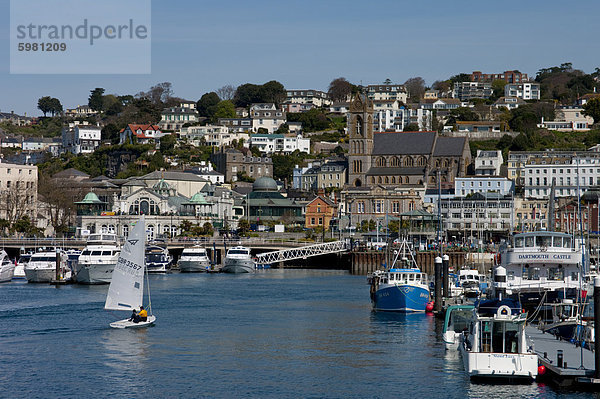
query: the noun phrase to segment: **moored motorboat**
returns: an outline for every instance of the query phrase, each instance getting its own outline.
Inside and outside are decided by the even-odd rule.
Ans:
[[[58,258],[59,278],[68,279],[71,277],[71,271],[66,264],[66,257],[63,252],[49,251],[44,251],[42,252],[38,252],[32,255],[29,261],[24,268],[26,278],[29,283],[46,283],[56,279],[57,269],[57,260]]]
[[[478,301],[473,310],[469,322],[468,330],[460,337],[459,350],[462,357],[465,370],[472,379],[493,379],[522,380],[526,382],[531,382],[536,378],[538,371],[538,357],[528,344],[524,327],[527,320],[527,313],[523,313],[519,303],[511,299],[493,299],[495,300]]]
[[[201,246],[192,246],[194,247],[184,249],[178,262],[178,266],[181,272],[205,272],[210,266],[210,260],[208,256],[207,252],[205,248]]]
[[[148,273],[166,273],[170,268],[171,259],[169,253],[167,249],[163,247],[155,245],[147,246],[145,252],[145,256],[146,266]]]
[[[222,271],[226,273],[253,273],[255,270],[255,263],[251,256],[251,253],[249,248],[241,246],[237,246],[228,250]]]
[[[99,233],[97,234],[91,234],[88,238],[86,246],[79,256],[78,261],[75,266],[75,270],[74,277],[76,282],[80,284],[109,284],[112,277],[112,272],[116,264],[120,251],[117,241],[117,235],[110,233]]]
[[[473,305],[453,305],[448,307],[445,314],[445,318],[442,336],[446,349],[452,349],[456,350],[458,347],[459,339],[463,332],[468,329],[470,320],[474,307]]]
[[[481,275],[478,270],[474,269],[459,269],[458,281],[460,286],[462,290],[463,295],[468,298],[475,298],[479,297],[482,293],[482,289],[480,285],[484,280],[485,276]]]
[[[412,312],[425,312],[427,304],[430,300],[430,293],[427,275],[420,271],[408,246],[408,242],[405,240],[396,252],[394,260],[390,269],[386,270],[378,270],[368,275],[367,281],[370,286],[370,296],[372,304],[374,310],[381,311]]]
[[[21,254],[17,262],[14,272],[13,279],[26,279],[25,271],[24,268],[31,258],[32,254],[28,253],[23,253],[25,254]]]
[[[0,283],[4,282],[8,282],[12,280],[14,275],[15,263],[10,260],[7,253],[3,249],[0,253]]]

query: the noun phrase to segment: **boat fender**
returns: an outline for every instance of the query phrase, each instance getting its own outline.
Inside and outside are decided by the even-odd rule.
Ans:
[[[546,372],[546,367],[544,365],[540,365],[539,367],[538,365],[538,376],[543,376]]]
[[[434,307],[434,301],[429,301],[426,305],[426,312],[431,313],[433,311]]]

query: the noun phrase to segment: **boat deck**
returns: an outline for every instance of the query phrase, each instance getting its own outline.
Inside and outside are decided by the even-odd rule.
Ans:
[[[567,386],[575,384],[592,384],[597,385],[600,381],[593,379],[595,363],[594,353],[590,350],[578,347],[570,342],[556,339],[554,335],[548,333],[544,333],[535,326],[530,325],[525,328],[527,336],[534,346],[534,351],[538,356],[540,363],[545,366],[552,376],[552,380],[557,384],[563,386]],[[563,367],[558,367],[558,362],[557,358],[558,350],[562,350],[563,356]],[[581,366],[581,351],[583,351],[583,369]]]

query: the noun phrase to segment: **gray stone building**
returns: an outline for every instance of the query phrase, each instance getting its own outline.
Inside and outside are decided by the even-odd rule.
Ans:
[[[440,137],[437,132],[373,132],[373,107],[371,101],[361,96],[355,98],[351,104],[348,116],[348,127],[350,143],[348,158],[348,185],[356,187],[378,184],[388,187],[422,187],[428,185],[437,186],[439,172],[442,187],[453,188],[454,178],[466,176],[468,164],[472,163],[468,139],[463,137]]]
[[[246,176],[255,179],[264,176],[273,177],[273,166],[271,158],[267,157],[254,157],[248,150],[244,153],[236,149],[229,148],[211,155],[211,161],[215,166],[216,171],[225,175],[225,182],[233,182],[238,181],[238,174]]]

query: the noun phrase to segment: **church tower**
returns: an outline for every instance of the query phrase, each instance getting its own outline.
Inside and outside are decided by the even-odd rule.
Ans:
[[[367,182],[366,179],[366,173],[371,166],[371,155],[373,151],[373,103],[365,94],[357,94],[352,100],[350,105],[347,122],[349,137],[349,143],[348,166],[349,170],[348,175],[348,184],[354,187],[365,186]]]

